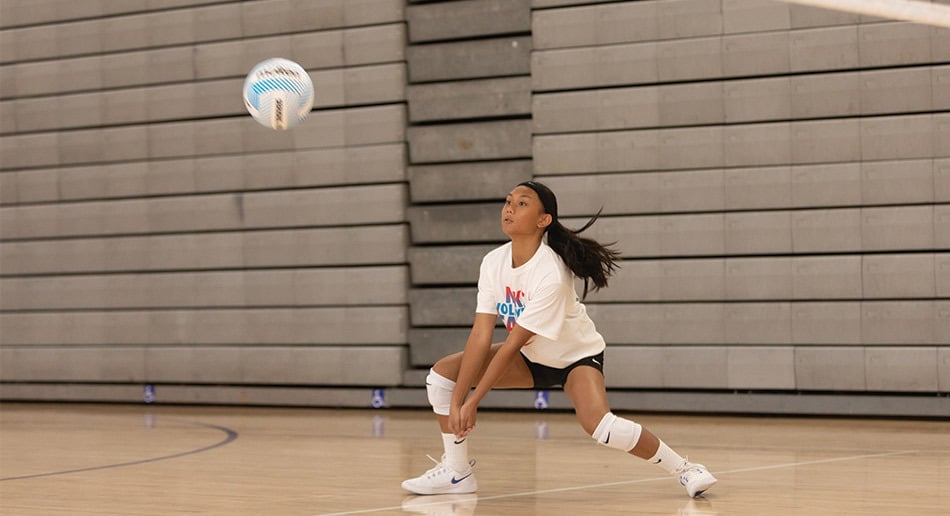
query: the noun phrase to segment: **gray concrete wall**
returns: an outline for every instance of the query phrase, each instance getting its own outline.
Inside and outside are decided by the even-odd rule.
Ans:
[[[368,389],[399,386],[409,361],[407,218],[405,6],[401,0],[303,0],[122,2],[28,2],[0,1],[0,110],[3,120],[0,148],[0,290],[0,396],[17,399],[136,399],[145,384],[157,385],[158,400],[226,401],[214,386],[222,385],[332,389],[344,387]],[[288,132],[270,131],[247,117],[239,92],[250,66],[274,55],[293,59],[308,69],[317,93],[313,111],[302,125]],[[137,386],[120,393],[106,384]],[[172,384],[186,391],[177,399]]]
[[[938,358],[950,343],[943,263],[947,258],[946,194],[938,177],[946,174],[950,124],[943,95],[948,30],[845,14],[767,0],[734,1],[534,2],[532,72],[534,173],[561,194],[563,209],[581,218],[603,205],[607,217],[590,231],[599,238],[618,241],[626,260],[611,289],[591,296],[589,307],[612,347],[607,368],[609,385],[633,388],[726,389],[873,392],[893,391],[945,392],[949,373]]]
[[[473,314],[477,267],[483,253],[505,240],[497,224],[500,201],[513,185],[531,177],[556,190],[565,223],[578,226],[602,207],[590,237],[616,242],[624,261],[610,288],[589,296],[588,309],[609,344],[607,372],[612,404],[621,409],[928,415],[950,415],[950,50],[950,30],[764,0],[218,0],[96,2],[0,0],[0,398],[135,401],[145,383],[159,385],[159,402],[369,406],[372,388],[386,388],[390,405],[425,406],[422,378],[435,359],[462,349]],[[289,133],[265,130],[247,117],[238,92],[252,64],[278,54],[306,67],[317,90],[314,112]],[[486,404],[531,408],[531,393],[495,393]]]

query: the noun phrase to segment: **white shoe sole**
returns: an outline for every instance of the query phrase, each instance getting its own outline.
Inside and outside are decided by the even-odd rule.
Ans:
[[[477,491],[477,484],[474,478],[469,477],[466,481],[453,485],[440,488],[433,488],[429,486],[416,486],[412,485],[410,480],[404,481],[400,486],[405,490],[409,492],[421,495],[454,494],[469,494]]]

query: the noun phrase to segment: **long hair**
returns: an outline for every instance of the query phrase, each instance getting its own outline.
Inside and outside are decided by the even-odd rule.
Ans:
[[[552,216],[552,222],[546,229],[548,237],[548,244],[562,259],[567,267],[578,277],[584,280],[584,291],[581,299],[586,298],[592,282],[594,291],[608,286],[608,279],[619,266],[617,262],[621,254],[613,247],[616,242],[604,245],[594,240],[579,235],[592,226],[599,217],[602,210],[598,211],[584,226],[577,230],[570,229],[562,225],[558,219],[557,199],[552,190],[543,184],[533,181],[524,181],[518,186],[527,186],[537,193],[541,201],[545,212]]]

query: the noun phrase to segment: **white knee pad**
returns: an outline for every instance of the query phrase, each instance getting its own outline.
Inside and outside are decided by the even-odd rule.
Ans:
[[[592,436],[598,443],[605,446],[622,450],[628,452],[635,447],[639,439],[642,427],[638,424],[629,420],[615,416],[612,412],[608,412],[602,419],[593,433]]]
[[[426,387],[429,401],[433,408],[433,410],[436,414],[445,416],[449,415],[450,411],[452,393],[455,387],[455,382],[442,376],[430,369],[429,374],[426,379]]]

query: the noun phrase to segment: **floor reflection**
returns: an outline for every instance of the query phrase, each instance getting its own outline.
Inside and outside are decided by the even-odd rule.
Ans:
[[[410,513],[431,516],[467,516],[474,515],[478,499],[478,494],[451,494],[441,495],[411,496],[404,499],[402,503],[402,510]]]
[[[699,498],[690,499],[686,505],[678,510],[673,516],[716,516],[720,513],[715,510],[711,501],[700,496]]]

